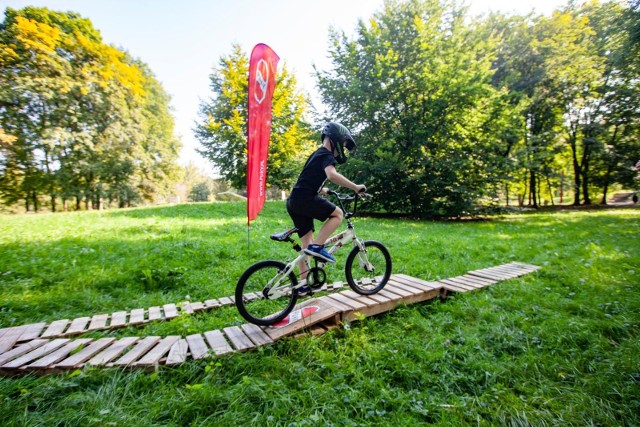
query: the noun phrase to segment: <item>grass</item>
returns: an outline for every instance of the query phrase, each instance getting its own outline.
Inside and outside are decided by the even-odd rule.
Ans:
[[[515,260],[543,266],[539,272],[474,292],[431,303],[406,306],[323,335],[284,340],[251,352],[161,368],[153,373],[115,369],[90,369],[45,377],[29,376],[0,379],[0,418],[2,426],[239,425],[550,425],[640,425],[640,239],[640,209],[515,214],[477,222],[438,222],[361,218],[356,225],[361,238],[382,240],[391,251],[395,271],[427,279],[444,278]],[[238,276],[255,260],[293,255],[288,246],[268,241],[268,234],[290,227],[283,203],[269,203],[251,230],[251,249],[249,255],[243,204],[199,204],[114,211],[12,216],[3,216],[0,223],[0,327],[124,310],[186,300],[200,301],[232,294]],[[244,323],[232,307],[145,326],[89,335],[104,336],[189,334]],[[342,280],[341,265],[329,272],[329,281]]]

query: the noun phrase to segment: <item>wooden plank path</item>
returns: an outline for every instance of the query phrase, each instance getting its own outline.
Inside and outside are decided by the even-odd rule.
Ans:
[[[84,332],[119,328],[130,325],[142,325],[152,321],[169,320],[182,314],[188,314],[234,304],[232,296],[200,302],[188,302],[134,310],[54,321],[50,324],[38,323],[0,329],[0,375],[12,375],[33,372],[42,374],[81,368],[85,366],[126,367],[152,369],[159,365],[177,365],[190,359],[194,360],[250,350],[288,336],[295,336],[305,332],[319,334],[340,326],[344,322],[375,315],[391,310],[401,304],[412,304],[446,296],[451,292],[462,293],[484,288],[500,281],[514,278],[536,271],[539,267],[517,262],[471,271],[461,276],[433,281],[428,281],[402,274],[393,274],[384,289],[373,295],[359,295],[343,284],[336,283],[325,286],[325,290],[345,290],[302,301],[279,327],[263,327],[247,324],[187,336],[106,338],[94,339],[89,338],[75,339],[69,338]]]

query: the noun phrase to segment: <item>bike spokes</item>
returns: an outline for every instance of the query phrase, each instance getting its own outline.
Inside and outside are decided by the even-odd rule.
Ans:
[[[285,264],[275,261],[263,261],[253,265],[243,274],[236,288],[236,304],[241,315],[250,322],[260,325],[270,325],[279,321],[289,313],[295,304],[297,296],[292,290],[296,283],[294,275],[282,276]]]
[[[352,289],[358,293],[367,295],[377,292],[384,287],[390,276],[391,272],[391,259],[388,250],[381,243],[374,241],[367,241],[363,243],[365,250],[363,251],[356,245],[347,258],[345,270],[347,281]]]

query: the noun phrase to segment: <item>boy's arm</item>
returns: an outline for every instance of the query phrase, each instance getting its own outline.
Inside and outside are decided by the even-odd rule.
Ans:
[[[351,181],[345,177],[336,170],[335,166],[330,165],[325,168],[325,172],[327,176],[328,180],[335,184],[352,190],[357,193],[367,188],[363,185],[356,184]]]

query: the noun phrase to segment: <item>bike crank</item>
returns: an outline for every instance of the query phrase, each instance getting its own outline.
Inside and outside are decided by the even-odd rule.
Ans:
[[[308,271],[307,278],[307,285],[314,289],[318,289],[322,287],[326,282],[326,272],[322,268],[318,267],[313,267]]]

